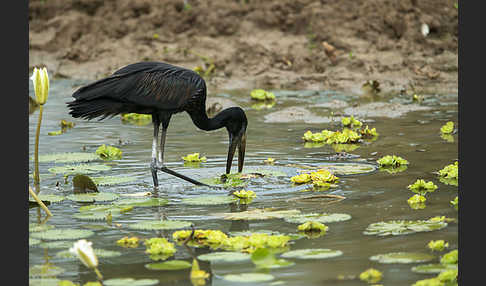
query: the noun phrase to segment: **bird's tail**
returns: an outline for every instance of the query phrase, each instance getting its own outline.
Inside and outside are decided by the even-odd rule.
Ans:
[[[99,120],[105,119],[107,117],[112,117],[118,114],[122,113],[121,107],[122,103],[107,99],[99,98],[101,99],[85,100],[76,100],[67,103],[70,110],[69,114],[75,118],[94,119],[92,118],[101,117]]]

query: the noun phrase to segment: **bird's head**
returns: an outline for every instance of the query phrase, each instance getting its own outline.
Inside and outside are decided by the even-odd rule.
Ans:
[[[226,168],[226,174],[230,173],[232,162],[236,147],[238,147],[238,172],[242,172],[244,161],[246,144],[246,140],[247,118],[245,112],[239,107],[232,107],[225,110],[228,115],[225,125],[229,135],[229,145]]]

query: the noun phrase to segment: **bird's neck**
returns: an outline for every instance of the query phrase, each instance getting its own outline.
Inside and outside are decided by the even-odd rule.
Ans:
[[[227,115],[224,111],[225,110],[222,111],[212,118],[208,117],[205,111],[201,112],[197,112],[189,113],[194,124],[199,128],[203,130],[208,131],[215,130],[220,128],[225,127],[225,122],[227,118]]]

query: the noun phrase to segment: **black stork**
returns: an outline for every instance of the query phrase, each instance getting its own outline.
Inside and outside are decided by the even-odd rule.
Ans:
[[[93,119],[97,117],[101,120],[123,113],[151,114],[154,130],[153,136],[151,169],[154,185],[158,186],[157,170],[176,176],[197,185],[206,185],[169,169],[163,163],[165,142],[167,129],[172,115],[184,111],[189,114],[193,122],[198,128],[208,131],[226,127],[229,135],[229,146],[226,164],[226,173],[229,175],[236,147],[238,147],[238,172],[242,172],[245,157],[247,118],[245,113],[240,107],[231,107],[223,110],[212,118],[208,118],[205,105],[206,97],[206,85],[204,79],[195,72],[191,70],[161,62],[140,62],[125,66],[107,77],[96,81],[80,88],[73,93],[75,100],[67,103],[70,110],[69,114],[75,118]],[[162,125],[160,145],[157,144],[160,125]]]

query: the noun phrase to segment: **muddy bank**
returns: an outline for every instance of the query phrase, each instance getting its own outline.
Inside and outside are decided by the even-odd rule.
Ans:
[[[97,79],[107,75],[123,65],[139,61],[163,61],[193,69],[197,67],[211,71],[205,76],[210,90],[240,88],[333,89],[361,93],[361,85],[368,80],[378,80],[382,91],[414,89],[418,92],[458,93],[458,13],[453,1],[433,0],[412,0],[396,1],[376,0],[358,1],[352,0],[334,1],[290,0],[268,1],[260,0],[232,1],[214,0],[210,1],[152,0],[129,1],[125,0],[50,0],[46,1],[29,1],[29,66],[46,65],[54,77],[68,77],[88,79]],[[421,26],[427,24],[429,33],[424,37]]]

